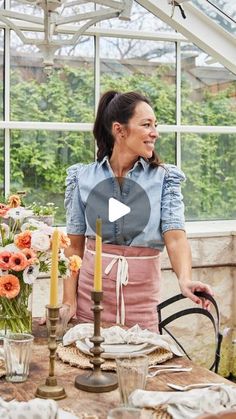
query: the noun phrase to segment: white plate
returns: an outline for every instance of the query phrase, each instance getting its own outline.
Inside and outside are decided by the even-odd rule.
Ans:
[[[119,356],[123,356],[133,354],[148,354],[154,351],[157,347],[158,346],[147,343],[143,343],[141,344],[121,344],[103,345],[105,352],[102,353],[101,356],[106,359],[113,359]],[[91,346],[86,343],[86,342],[79,340],[77,341],[76,342],[76,346],[79,350],[87,355],[91,355],[90,348]]]

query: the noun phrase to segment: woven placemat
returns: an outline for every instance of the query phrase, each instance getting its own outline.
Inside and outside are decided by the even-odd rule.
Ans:
[[[63,346],[63,344],[59,344],[57,348],[57,355],[63,362],[68,363],[72,366],[75,366],[79,368],[86,369],[92,368],[92,364],[90,362],[91,357],[81,352],[75,345]],[[148,355],[149,365],[153,365],[164,362],[172,358],[173,358],[173,353],[163,348],[158,348]],[[116,371],[116,365],[115,360],[109,359],[105,359],[105,362],[101,365],[101,369],[111,371]]]
[[[141,415],[140,419],[172,419],[172,417],[167,411],[167,406],[163,405],[164,406],[159,406],[158,408],[154,409],[149,408],[145,408],[141,409]]]

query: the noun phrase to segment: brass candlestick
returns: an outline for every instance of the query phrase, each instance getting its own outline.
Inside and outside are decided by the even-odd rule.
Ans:
[[[59,310],[61,307],[61,305],[54,307],[47,305],[46,307],[48,310],[48,316],[50,327],[48,347],[50,352],[49,359],[49,375],[46,379],[46,382],[38,387],[34,396],[45,399],[51,398],[49,399],[59,400],[67,397],[66,393],[63,387],[57,385],[57,380],[54,374],[55,359],[55,355],[57,347],[56,338],[56,328],[57,322],[59,318]]]
[[[101,312],[104,308],[99,304],[102,300],[103,294],[102,292],[92,291],[91,293],[91,297],[94,302],[92,309],[94,313],[94,336],[89,340],[95,345],[89,350],[93,355],[90,361],[93,365],[93,371],[86,375],[78,375],[75,379],[75,387],[89,392],[96,392],[94,393],[107,392],[116,389],[118,385],[117,378],[114,373],[104,373],[101,369],[101,364],[105,362],[100,356],[104,351],[101,347],[101,343],[105,340],[101,337],[100,332]]]

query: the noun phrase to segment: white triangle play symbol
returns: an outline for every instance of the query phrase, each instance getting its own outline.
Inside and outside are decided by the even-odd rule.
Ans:
[[[128,208],[128,206],[113,198],[109,198],[108,217],[110,222],[113,222],[127,214],[131,211],[129,206]]]

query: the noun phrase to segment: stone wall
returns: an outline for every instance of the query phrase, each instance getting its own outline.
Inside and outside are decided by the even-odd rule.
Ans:
[[[213,289],[215,298],[219,307],[221,318],[221,330],[225,335],[222,346],[222,357],[220,365],[220,373],[227,377],[232,371],[236,374],[236,365],[233,365],[232,358],[233,357],[232,350],[233,349],[232,340],[236,339],[236,231],[232,227],[228,230],[220,231],[219,223],[217,226],[213,223],[213,228],[207,232],[197,227],[198,222],[194,224],[194,229],[190,226],[187,232],[192,251],[193,259],[193,279],[202,281],[208,283]],[[209,320],[197,315],[191,315],[191,317],[179,319],[174,332],[182,339],[189,352],[195,360],[209,366],[212,360],[212,355],[213,337]],[[162,256],[162,261],[163,275],[161,293],[161,301],[179,292],[178,282],[171,268],[166,250]],[[49,278],[39,278],[34,286],[33,299],[33,316],[40,316],[44,315],[45,307],[49,299]],[[172,311],[179,307],[183,307],[190,301],[186,300],[178,303]],[[60,298],[61,298],[62,284],[60,280],[59,287]],[[166,313],[172,313],[169,308]]]
[[[193,280],[199,280],[207,283],[212,287],[220,312],[220,328],[224,335],[222,346],[219,373],[225,376],[228,376],[236,371],[235,359],[236,355],[235,352],[233,361],[233,347],[232,342],[236,337],[236,252],[236,236],[234,231],[222,233],[198,233],[188,234],[193,256]],[[195,360],[205,365],[209,366],[213,360],[211,355],[213,350],[213,336],[211,324],[209,320],[197,314],[182,318],[175,322],[176,326],[173,329],[174,333],[186,348],[186,341],[189,353]],[[163,277],[161,299],[163,300],[179,292],[178,282],[174,274],[171,269],[166,251],[165,251],[162,258]],[[166,309],[165,316],[180,308],[184,308],[189,302],[185,301],[177,302],[173,309]],[[214,314],[213,308],[211,313]]]

